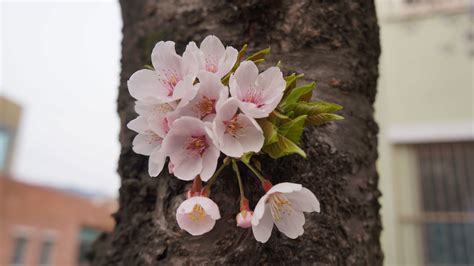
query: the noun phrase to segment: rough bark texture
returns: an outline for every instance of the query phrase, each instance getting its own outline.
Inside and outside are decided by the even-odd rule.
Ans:
[[[118,170],[122,179],[120,191],[120,208],[114,216],[117,223],[115,230],[96,243],[93,259],[93,265],[131,265],[188,264],[302,264],[382,265],[383,256],[379,241],[381,226],[378,198],[380,194],[377,188],[378,176],[375,168],[378,128],[373,118],[373,109],[378,73],[378,60],[380,52],[378,28],[373,1],[364,0],[270,0],[266,1],[246,0],[235,1],[187,0],[121,0],[123,20],[122,67],[118,109],[121,120],[120,140],[122,147]],[[289,181],[300,183],[312,190],[321,201],[322,213],[306,215],[305,234],[296,240],[289,239],[275,230],[268,243],[260,244],[255,241],[251,231],[235,227],[235,216],[238,210],[238,186],[233,174],[229,171],[219,178],[213,189],[212,197],[221,207],[222,217],[212,232],[200,237],[193,237],[178,228],[175,218],[176,208],[185,197],[185,193],[190,184],[165,174],[151,179],[147,174],[147,158],[134,153],[130,147],[135,134],[126,128],[126,124],[137,115],[133,111],[134,101],[128,93],[126,82],[130,75],[148,63],[152,47],[158,40],[175,40],[178,52],[182,52],[187,42],[192,40],[200,42],[207,34],[217,35],[224,43],[238,47],[245,43],[255,50],[271,45],[273,51],[268,61],[282,60],[284,72],[305,73],[306,82],[315,80],[318,85],[314,97],[343,105],[344,121],[306,129],[303,139],[303,149],[308,153],[308,161],[295,155],[275,161],[260,157],[264,172],[274,183]],[[256,178],[250,173],[243,171],[244,179],[252,207],[263,193]]]

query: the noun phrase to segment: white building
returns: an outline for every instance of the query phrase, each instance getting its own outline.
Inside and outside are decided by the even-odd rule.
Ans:
[[[380,64],[380,75],[376,108],[376,118],[380,127],[378,171],[380,175],[380,183],[383,226],[382,242],[386,265],[474,265],[474,90],[473,86],[474,68],[474,31],[472,25],[472,5],[470,13],[469,1],[447,0],[377,0],[377,8],[381,33],[382,54]]]

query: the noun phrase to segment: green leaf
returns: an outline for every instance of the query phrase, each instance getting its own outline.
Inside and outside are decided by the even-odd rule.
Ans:
[[[271,48],[269,47],[264,49],[263,49],[253,54],[246,58],[246,60],[251,61],[256,61],[262,59],[264,59],[265,55],[269,53],[271,50]]]
[[[297,144],[299,143],[304,128],[305,122],[307,116],[306,115],[302,115],[280,126],[278,130],[280,134],[284,136],[293,142]]]
[[[274,143],[278,141],[277,135],[278,137],[278,131],[275,125],[270,122],[269,120],[265,119],[261,119],[257,121],[261,127],[262,128],[265,139],[265,145]]]
[[[305,75],[303,74],[296,75],[296,73],[294,73],[290,75],[285,77],[284,78],[286,82],[286,84],[284,98],[288,95],[290,91],[294,89],[296,87],[296,83],[297,79],[302,77]]]
[[[294,111],[295,116],[306,115],[310,115],[324,113],[330,113],[335,112],[342,109],[342,106],[332,103],[320,101],[321,102],[301,102],[293,104],[287,105],[285,111],[287,112]]]
[[[342,120],[345,119],[341,116],[335,114],[327,113],[319,113],[321,114],[317,114],[309,115],[306,120],[306,125],[318,125],[332,121]]]
[[[253,152],[248,152],[246,153],[239,159],[246,163],[249,163],[251,158],[254,154]]]
[[[282,101],[280,104],[281,107],[285,108],[285,106],[292,104],[297,103],[300,98],[304,95],[312,91],[315,87],[315,82],[314,82],[298,87],[294,88]]]
[[[289,139],[281,135],[278,135],[278,141],[274,143],[267,145],[264,146],[262,150],[269,155],[272,159],[277,159],[284,156],[292,154],[298,154],[304,158],[306,158],[306,155],[304,151]]]
[[[247,49],[248,45],[246,44],[244,44],[240,50],[238,54],[238,58],[237,62],[240,62],[242,59]]]
[[[153,66],[146,64],[144,65],[145,69],[154,70],[155,70]]]

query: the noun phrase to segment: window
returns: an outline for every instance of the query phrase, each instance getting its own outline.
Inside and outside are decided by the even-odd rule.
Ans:
[[[10,135],[7,130],[0,128],[0,170],[6,168],[7,161],[9,149]]]
[[[419,179],[421,208],[422,240],[424,248],[424,263],[431,265],[474,265],[474,142],[459,143],[429,144],[415,145],[419,168]]]
[[[97,239],[101,232],[91,228],[82,228],[79,235],[79,256],[78,261],[80,266],[87,265],[88,265],[88,255],[91,250],[93,242]]]
[[[51,261],[52,253],[54,245],[54,241],[51,239],[45,239],[41,244],[40,250],[39,265],[42,266],[46,266],[51,265]]]
[[[25,259],[26,251],[28,240],[25,236],[19,236],[15,238],[13,253],[11,258],[10,263],[12,266],[16,266],[23,265]]]

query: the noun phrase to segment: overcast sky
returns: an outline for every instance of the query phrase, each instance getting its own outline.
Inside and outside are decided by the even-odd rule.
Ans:
[[[114,1],[1,1],[1,28],[0,56],[1,60],[0,91],[4,95],[24,107],[12,172],[16,178],[27,182],[100,192],[116,196],[120,178],[116,172],[119,149],[118,137],[119,121],[116,111],[116,102],[119,73],[121,30],[120,6]]]

